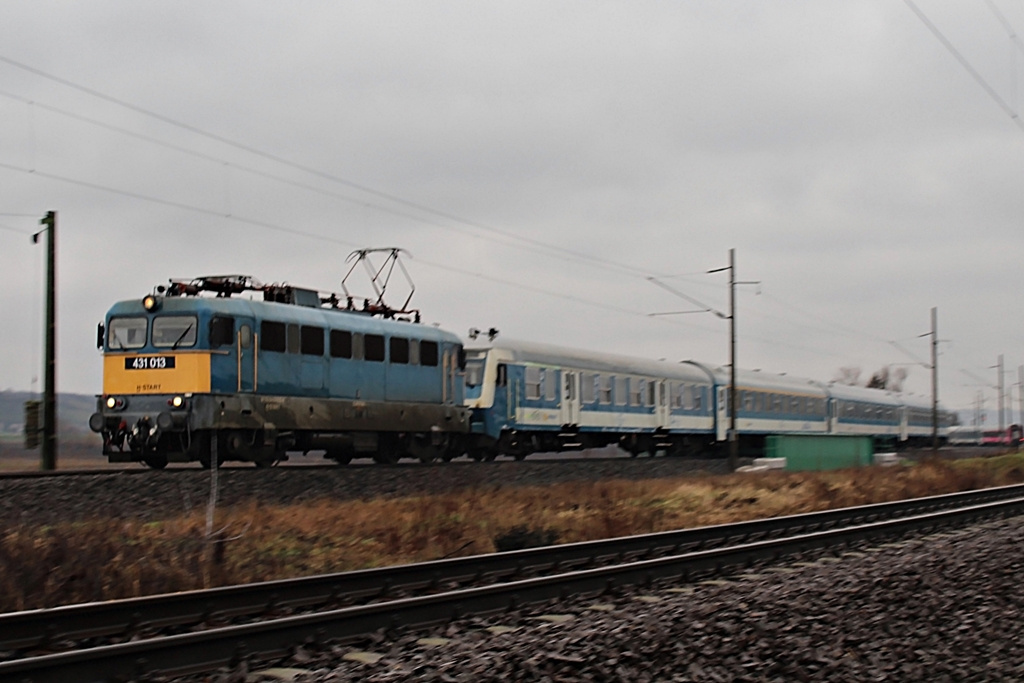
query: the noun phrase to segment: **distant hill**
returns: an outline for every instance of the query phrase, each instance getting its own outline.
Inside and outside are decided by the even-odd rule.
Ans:
[[[59,394],[57,407],[58,419],[58,429],[61,436],[72,436],[91,433],[88,426],[88,418],[95,410],[96,398],[90,395],[68,394]],[[24,403],[29,400],[41,400],[41,395],[28,392],[10,391],[0,391],[0,435],[6,438],[19,437],[23,434],[24,412]]]

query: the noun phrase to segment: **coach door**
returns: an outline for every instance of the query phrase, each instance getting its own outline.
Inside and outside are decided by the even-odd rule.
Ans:
[[[237,362],[238,390],[242,392],[251,392],[256,390],[256,343],[254,331],[254,324],[252,318],[237,318],[236,346]]]
[[[668,429],[670,425],[670,410],[668,384],[666,381],[657,381],[656,408],[656,419],[658,428],[663,428]]]
[[[580,418],[580,397],[579,384],[580,376],[579,372],[562,370],[562,391],[561,420],[563,424],[570,425],[578,425]]]
[[[716,441],[725,441],[727,437],[727,431],[729,427],[729,421],[727,413],[727,399],[728,389],[722,386],[715,387],[716,392],[715,407]]]

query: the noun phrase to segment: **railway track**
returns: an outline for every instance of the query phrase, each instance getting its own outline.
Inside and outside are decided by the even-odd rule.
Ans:
[[[90,476],[109,476],[125,474],[141,476],[148,474],[155,476],[177,475],[204,471],[198,463],[176,463],[163,470],[153,470],[139,463],[130,463],[122,467],[108,466],[50,471],[27,469],[0,471],[0,480],[67,478]],[[409,468],[442,466],[440,462],[424,464],[414,459],[406,458],[395,464],[379,464],[368,458],[359,458],[346,465],[339,465],[334,462],[317,461],[313,455],[306,459],[296,459],[275,465],[276,469],[292,470],[321,469],[325,470],[377,468]],[[599,463],[629,460],[630,456],[625,452],[612,448],[593,451],[555,453],[540,453],[531,455],[524,463],[582,463]],[[937,455],[944,459],[955,459],[971,457],[983,457],[1006,454],[1007,450],[988,447],[943,447]],[[901,451],[899,456],[912,460],[919,460],[935,456],[935,451],[927,448]],[[261,468],[255,468],[249,463],[226,463],[219,469],[234,472],[266,472]],[[490,462],[477,462],[463,455],[444,466],[487,466]],[[502,457],[493,462],[504,463],[518,462],[510,457]]]
[[[598,594],[623,585],[647,584],[662,578],[691,579],[785,557],[982,519],[1024,512],[1024,485],[742,523],[323,576],[128,600],[0,615],[0,648],[14,658],[0,663],[0,681],[100,681],[143,677],[146,673],[183,674],[214,669],[247,656],[273,658],[304,642],[352,638],[383,628],[427,626],[470,614],[487,614],[575,594]]]

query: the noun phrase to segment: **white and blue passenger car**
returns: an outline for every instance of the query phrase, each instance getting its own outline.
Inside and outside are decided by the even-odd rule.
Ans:
[[[485,345],[467,345],[465,403],[471,410],[470,455],[479,460],[507,454],[521,459],[530,453],[595,448],[615,444],[632,454],[664,452],[674,454],[714,450],[725,442],[731,425],[729,391],[731,379],[728,369],[691,361],[676,363],[651,361],[505,339]],[[828,434],[869,436],[894,446],[932,437],[930,404],[918,399],[873,389],[825,384],[791,376],[739,370],[736,377],[737,401],[736,429],[744,451],[760,452],[767,436],[779,434]],[[942,436],[951,423],[951,415],[943,412],[940,419]]]

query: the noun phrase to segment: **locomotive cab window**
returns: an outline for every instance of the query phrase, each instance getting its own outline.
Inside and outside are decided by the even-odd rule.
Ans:
[[[197,318],[193,316],[159,316],[153,319],[152,334],[152,344],[156,347],[165,347],[178,348],[195,346],[197,338]]]
[[[210,319],[209,330],[210,348],[218,348],[222,346],[230,346],[234,344],[234,332],[235,322],[233,317],[225,316],[216,316]]]
[[[438,346],[437,342],[431,341],[422,341],[420,344],[420,364],[424,366],[436,367],[438,364]]]
[[[130,318],[111,318],[107,332],[108,344],[112,350],[137,349],[146,345],[147,319],[143,317],[132,317]]]
[[[284,352],[286,349],[286,327],[284,323],[269,321],[264,321],[261,323],[260,346],[260,350],[274,352]]]
[[[351,359],[353,356],[353,350],[352,333],[344,330],[330,330],[330,357],[337,358]]]
[[[383,335],[367,334],[363,336],[364,346],[364,359],[368,361],[383,362],[385,359],[385,345]]]
[[[301,329],[300,349],[302,354],[309,355],[324,356],[324,328],[313,326],[302,326]]]
[[[396,364],[409,364],[410,360],[410,354],[409,339],[398,337],[391,337],[389,341],[390,345],[390,362]]]

